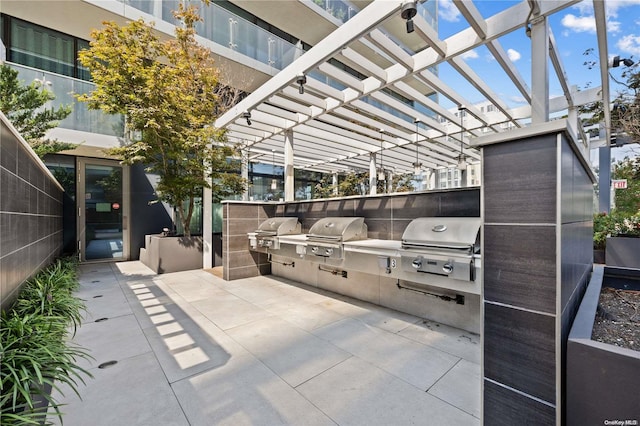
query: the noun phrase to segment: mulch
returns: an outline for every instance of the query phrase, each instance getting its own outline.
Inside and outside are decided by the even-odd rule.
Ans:
[[[637,351],[640,351],[640,291],[632,290],[622,290],[605,287],[603,287],[601,291],[599,302],[592,335],[593,340]]]

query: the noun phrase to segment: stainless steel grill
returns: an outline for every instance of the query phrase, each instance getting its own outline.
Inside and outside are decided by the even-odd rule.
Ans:
[[[319,220],[311,227],[307,236],[307,241],[308,253],[313,255],[336,259],[343,259],[343,243],[347,241],[353,241],[367,238],[367,226],[364,222],[364,218],[360,217],[327,217]]]
[[[479,233],[481,222],[480,218],[440,217],[432,218],[418,218],[409,223],[402,236],[401,257],[402,268],[404,271],[439,275],[465,281],[473,281],[475,277],[474,257],[479,256]]]
[[[301,234],[301,226],[296,217],[275,217],[263,221],[255,232],[249,234],[249,238],[253,249],[259,247],[274,250],[278,250],[280,246],[279,236]]]

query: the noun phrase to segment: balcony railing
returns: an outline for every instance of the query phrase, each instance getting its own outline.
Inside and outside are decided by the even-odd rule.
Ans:
[[[67,105],[72,104],[72,113],[65,119],[60,122],[58,127],[75,130],[106,135],[122,137],[124,132],[124,121],[122,116],[106,114],[99,110],[89,110],[86,104],[75,99],[74,94],[82,94],[90,92],[96,86],[89,82],[13,63],[7,62],[5,63],[19,72],[18,78],[27,85],[37,80],[44,84],[47,89],[55,94],[55,100],[51,101],[51,106]]]
[[[281,70],[305,52],[301,48],[281,38],[221,7],[212,2],[208,7],[204,7],[200,12],[203,19],[196,27],[197,34],[206,39],[270,66],[277,70]],[[153,0],[116,0],[148,14],[155,18],[175,25],[176,22],[171,12],[178,9],[179,0],[165,0],[161,2]],[[126,9],[123,13],[126,17]]]

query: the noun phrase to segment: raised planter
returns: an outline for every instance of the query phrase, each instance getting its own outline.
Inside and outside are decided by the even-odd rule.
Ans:
[[[601,288],[605,286],[640,290],[640,270],[595,266],[593,274],[572,326],[567,344],[566,377],[566,425],[571,426],[614,424],[638,424],[624,421],[639,421],[640,394],[637,390],[640,367],[640,352],[595,341],[591,339]],[[623,423],[606,423],[618,420]]]
[[[197,269],[202,269],[203,265],[203,243],[202,236],[193,236],[189,237],[179,236],[145,235],[145,248],[140,249],[140,261],[158,274],[165,273]]]
[[[624,237],[618,236],[616,237],[607,237],[606,242],[606,265],[611,266],[640,269],[640,238],[634,237]]]

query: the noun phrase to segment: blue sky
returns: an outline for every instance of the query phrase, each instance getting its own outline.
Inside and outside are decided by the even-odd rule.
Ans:
[[[563,10],[550,18],[550,23],[570,84],[575,85],[580,89],[600,85],[599,68],[589,69],[583,62],[598,59],[595,55],[585,56],[584,52],[591,48],[597,48],[596,32],[592,1],[588,0]],[[624,58],[632,58],[635,62],[640,62],[640,0],[607,0],[606,4],[609,53],[610,57],[618,55]],[[522,97],[484,47],[466,53],[464,57],[468,64],[513,108],[522,104]],[[529,85],[531,72],[530,49],[530,40],[522,29],[499,39],[502,46]],[[450,0],[439,0],[439,28],[440,38],[445,39],[468,25]],[[471,87],[446,64],[439,69],[440,77],[451,86],[458,88],[472,103],[482,101],[484,97]],[[477,0],[473,2],[485,18],[510,7],[517,2],[502,0]],[[551,70],[550,83],[550,92],[552,96],[562,94],[554,73]],[[613,76],[618,78],[624,69],[618,68],[610,70]],[[612,81],[612,96],[617,89]],[[447,102],[441,99],[442,104]]]

